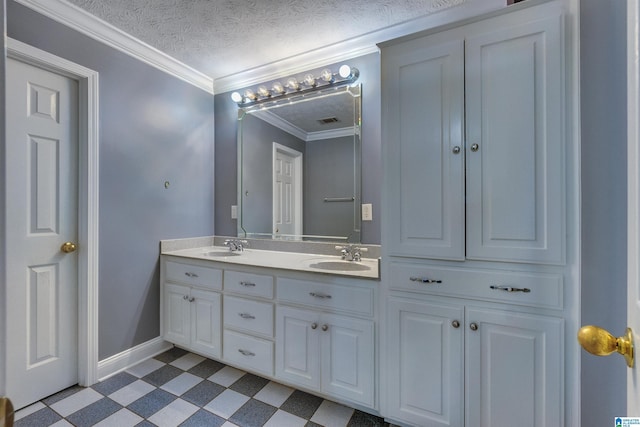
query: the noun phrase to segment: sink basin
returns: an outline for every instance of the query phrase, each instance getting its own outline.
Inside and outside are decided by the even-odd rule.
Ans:
[[[309,265],[309,267],[319,269],[331,271],[366,271],[371,270],[371,267],[357,262],[347,261],[321,261]]]
[[[228,250],[218,250],[216,251],[210,251],[204,252],[203,256],[214,257],[223,257],[236,256],[241,255],[237,252],[235,252]]]

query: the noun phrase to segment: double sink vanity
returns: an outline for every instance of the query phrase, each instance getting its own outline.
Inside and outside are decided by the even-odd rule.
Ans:
[[[232,250],[224,244],[226,239],[215,237],[161,241],[161,281],[162,285],[161,320],[163,338],[178,346],[258,375],[370,411],[376,411],[376,338],[380,247],[370,245],[340,246],[336,244],[257,240],[227,242],[242,245]],[[352,260],[353,251],[361,252],[360,260]]]

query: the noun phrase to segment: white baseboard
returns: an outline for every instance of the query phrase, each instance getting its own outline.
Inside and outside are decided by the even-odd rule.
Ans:
[[[160,337],[153,339],[105,359],[98,362],[98,374],[99,382],[143,361],[167,350],[174,346],[170,343],[164,340]]]

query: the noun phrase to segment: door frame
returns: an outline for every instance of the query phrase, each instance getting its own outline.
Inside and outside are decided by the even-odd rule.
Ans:
[[[98,381],[98,245],[99,231],[98,227],[99,211],[99,89],[98,72],[79,65],[14,39],[6,38],[7,57],[65,76],[77,81],[79,86],[78,119],[78,206],[78,261],[78,383],[83,386],[90,386]]]
[[[627,326],[633,328],[637,323],[640,310],[639,299],[640,268],[637,264],[640,254],[640,125],[638,121],[640,114],[640,57],[639,53],[640,45],[640,7],[636,1],[628,1],[627,6],[627,155],[627,234],[628,238],[627,247]],[[633,330],[633,337],[635,348],[635,368],[627,370],[627,416],[639,416],[637,405],[640,398],[640,370],[638,352],[640,345],[640,330]]]
[[[276,156],[278,152],[284,153],[294,158],[295,187],[294,190],[296,200],[294,209],[295,223],[295,227],[294,236],[301,236],[303,229],[303,199],[302,201],[303,193],[302,189],[303,185],[302,171],[303,167],[302,161],[303,159],[303,153],[273,141],[272,158],[272,234],[276,237],[274,222],[276,211],[275,194],[276,195],[275,172],[276,164]]]

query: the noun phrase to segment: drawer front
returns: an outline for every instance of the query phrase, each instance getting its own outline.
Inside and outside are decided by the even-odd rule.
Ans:
[[[225,295],[224,298],[224,323],[225,327],[231,327],[240,329],[251,333],[255,333],[271,337],[273,337],[274,308],[272,303],[266,302],[261,302]]]
[[[222,289],[222,270],[196,265],[186,264],[170,261],[166,261],[165,266],[165,274],[167,280],[218,290]]]
[[[447,296],[478,299],[537,307],[559,309],[563,308],[563,275],[557,274],[522,272],[509,272],[474,269],[458,269],[434,266],[417,265],[405,263],[390,263],[390,289],[422,292]]]
[[[223,334],[223,357],[225,361],[231,364],[251,370],[273,376],[274,357],[273,342],[239,333],[233,331],[225,330]]]
[[[331,284],[309,281],[282,278],[278,280],[277,291],[279,301],[283,301],[307,305],[319,308],[323,308],[370,316],[374,315],[374,290],[362,287]]]
[[[273,277],[271,276],[262,275],[226,270],[224,274],[224,286],[226,291],[247,295],[255,296],[272,299],[273,297]]]

